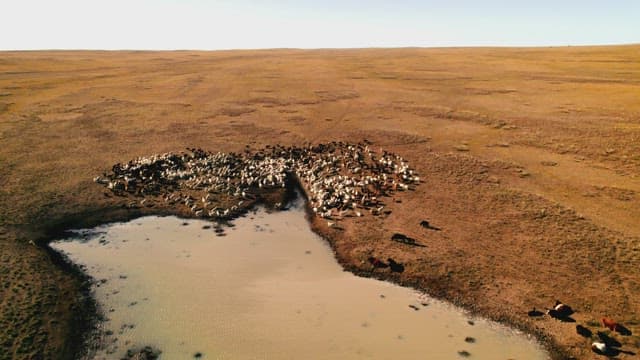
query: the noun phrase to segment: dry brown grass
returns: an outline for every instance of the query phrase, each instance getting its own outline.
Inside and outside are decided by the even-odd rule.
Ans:
[[[70,348],[66,337],[74,324],[72,307],[84,306],[73,295],[81,282],[58,266],[43,249],[29,244],[29,240],[46,242],[56,229],[133,216],[118,208],[120,199],[106,197],[90,179],[113,165],[140,155],[198,147],[229,152],[276,142],[291,144],[337,140],[359,141],[365,139],[407,157],[426,181],[414,193],[401,195],[387,206],[394,211],[385,219],[370,217],[347,219],[344,232],[313,225],[333,242],[340,262],[355,272],[371,275],[363,260],[370,254],[389,256],[404,262],[408,271],[392,280],[414,285],[492,317],[517,324],[550,336],[566,353],[586,357],[588,341],[576,336],[573,325],[548,320],[530,321],[525,315],[531,306],[550,306],[556,297],[576,307],[578,322],[589,323],[606,314],[628,325],[635,335],[620,339],[626,349],[638,353],[640,278],[640,101],[640,46],[609,47],[352,50],[177,52],[5,52],[0,55],[0,250],[0,328],[12,330],[0,333],[0,358],[66,357]],[[407,247],[387,240],[394,231],[406,232],[428,245],[424,248]],[[444,230],[433,233],[417,225],[425,218]]]

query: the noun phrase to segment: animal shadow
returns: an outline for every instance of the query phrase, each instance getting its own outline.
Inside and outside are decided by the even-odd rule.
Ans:
[[[553,309],[550,309],[547,311],[548,315],[557,320],[562,321],[560,322],[574,323],[577,321],[576,320],[569,316],[557,311]]]
[[[529,317],[540,317],[544,315],[544,313],[538,310],[534,308],[527,313]]]
[[[612,355],[615,356],[620,355],[618,354],[636,355],[636,353],[635,352],[618,349],[613,349],[612,351]]]
[[[427,247],[424,245],[420,244],[416,242],[416,240],[403,234],[400,233],[396,233],[392,235],[391,239],[394,241],[399,242],[403,244],[420,247]]]
[[[632,334],[631,330],[620,324],[617,324],[616,331],[620,334],[624,336],[628,336],[632,335]]]
[[[420,226],[424,227],[424,228],[432,230],[439,231],[442,229],[430,224],[429,221],[425,220],[424,220],[420,222]]]
[[[576,320],[569,316],[565,316],[567,317],[558,318],[556,318],[562,322],[573,323],[577,322],[576,321]]]
[[[576,325],[576,332],[580,335],[586,338],[590,338],[593,334],[592,331],[585,327],[581,325]]]
[[[622,345],[620,342],[604,333],[605,332],[598,331],[597,334],[601,341],[605,343],[607,347],[612,348],[621,347]]]

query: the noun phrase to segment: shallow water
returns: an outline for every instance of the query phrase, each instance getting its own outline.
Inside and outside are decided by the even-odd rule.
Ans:
[[[130,347],[152,345],[161,349],[163,359],[190,359],[198,352],[206,359],[461,359],[460,351],[467,351],[472,359],[544,359],[548,357],[539,346],[527,336],[486,320],[469,317],[459,309],[412,290],[381,281],[357,277],[342,270],[325,242],[311,231],[300,207],[272,214],[261,210],[247,217],[234,221],[235,227],[225,229],[226,236],[216,236],[210,222],[169,217],[147,217],[78,232],[85,238],[53,242],[52,247],[67,254],[71,260],[86,267],[86,272],[97,280],[94,294],[109,321],[104,323],[105,332],[114,334],[105,337],[106,347],[95,355],[96,359],[119,359]],[[464,341],[468,337],[474,338],[474,342]]]

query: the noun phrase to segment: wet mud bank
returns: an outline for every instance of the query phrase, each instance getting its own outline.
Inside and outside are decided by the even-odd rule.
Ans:
[[[574,359],[553,337],[535,327],[521,321],[516,317],[505,312],[494,309],[480,308],[475,304],[475,299],[462,291],[450,288],[448,278],[442,277],[438,279],[415,276],[404,276],[390,271],[386,272],[377,271],[366,264],[354,260],[338,250],[336,235],[312,219],[310,223],[312,230],[330,245],[336,259],[343,269],[360,277],[377,279],[420,291],[436,299],[448,302],[463,309],[473,316],[477,316],[491,320],[518,330],[535,337],[539,343],[543,345],[551,359],[558,360]]]
[[[46,244],[43,248],[53,264],[72,276],[78,291],[75,298],[69,307],[69,313],[71,317],[68,335],[63,348],[61,356],[64,359],[78,359],[85,355],[89,346],[93,341],[100,318],[97,303],[91,292],[91,288],[93,281],[91,277],[87,275],[81,267],[75,264]]]

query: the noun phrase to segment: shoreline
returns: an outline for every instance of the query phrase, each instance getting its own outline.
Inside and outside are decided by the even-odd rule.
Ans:
[[[479,316],[506,326],[533,338],[547,353],[551,359],[572,359],[569,353],[559,345],[552,336],[540,330],[517,321],[516,317],[503,313],[487,311],[477,308],[464,294],[454,297],[448,296],[447,292],[438,289],[444,289],[443,284],[431,288],[419,279],[408,279],[399,274],[369,270],[363,266],[348,260],[337,248],[335,236],[327,229],[323,229],[309,206],[306,192],[296,179],[285,188],[279,199],[284,205],[294,199],[296,192],[303,197],[307,222],[313,232],[324,240],[330,247],[334,257],[343,270],[351,273],[358,277],[371,278],[420,291],[433,298],[450,303],[472,316]],[[61,225],[69,223],[64,219],[47,231],[47,236],[41,238],[37,241],[54,260],[55,265],[81,282],[80,296],[82,306],[77,317],[71,323],[71,333],[68,339],[70,344],[69,351],[63,358],[78,359],[88,354],[94,346],[98,346],[98,325],[101,320],[98,304],[92,295],[90,289],[93,280],[79,267],[49,246],[49,243],[64,236],[72,227]],[[130,209],[109,207],[102,209],[98,209],[79,226],[74,226],[73,229],[91,228],[106,224],[130,221],[145,216],[175,216],[185,219],[199,219],[192,214],[164,207]],[[258,206],[270,208],[278,201],[262,199],[243,209],[245,214]],[[75,219],[81,215],[70,215],[69,219]],[[228,221],[230,221],[246,215],[241,215]]]
[[[336,240],[329,232],[319,226],[319,220],[315,215],[306,200],[308,195],[305,189],[296,177],[296,186],[303,196],[305,200],[306,217],[311,230],[329,244],[335,259],[344,271],[348,271],[356,276],[376,279],[416,290],[422,292],[435,299],[445,301],[468,312],[470,315],[483,317],[522,332],[527,335],[532,336],[545,350],[549,355],[551,359],[571,359],[572,357],[554,340],[552,336],[545,333],[530,326],[523,325],[514,318],[479,310],[471,302],[467,302],[463,299],[450,297],[446,296],[446,293],[437,293],[424,284],[417,280],[412,281],[403,279],[398,275],[392,272],[376,272],[375,269],[369,270],[364,269],[353,263],[348,262],[344,256],[337,251]]]

